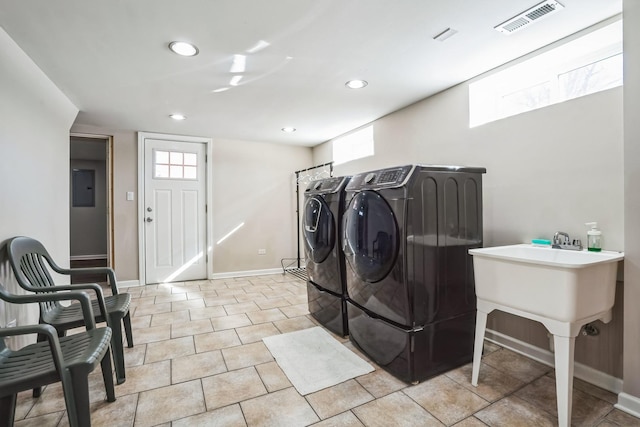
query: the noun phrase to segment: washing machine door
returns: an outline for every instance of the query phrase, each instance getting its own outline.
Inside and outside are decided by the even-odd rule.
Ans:
[[[380,281],[387,276],[394,266],[398,252],[399,238],[396,220],[391,208],[381,195],[374,191],[368,190],[357,193],[352,199],[344,215],[344,233],[343,248],[347,262],[359,278],[364,282],[373,283]]]
[[[317,264],[324,262],[334,248],[335,242],[335,223],[333,215],[327,204],[322,197],[311,197],[305,202],[303,220],[304,240],[308,258]]]

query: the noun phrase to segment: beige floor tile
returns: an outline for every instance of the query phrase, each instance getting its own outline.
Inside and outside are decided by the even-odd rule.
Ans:
[[[145,358],[145,364],[152,363],[163,360],[171,359],[192,354],[195,354],[195,349],[193,337],[189,336],[185,337],[147,344],[147,350]]]
[[[249,427],[293,426],[304,426],[319,421],[318,417],[314,412],[305,399],[296,392],[294,388],[286,389],[248,400],[240,403],[243,412],[246,420]]]
[[[304,316],[278,321],[273,322],[276,327],[284,334],[285,333],[306,329],[311,328],[316,326],[313,322]]]
[[[343,413],[327,419],[318,423],[312,425],[315,427],[360,427],[364,426],[358,419],[351,411],[348,411]]]
[[[493,402],[511,393],[525,385],[525,383],[517,379],[486,364],[482,363],[479,374],[478,386],[474,387],[471,383],[472,365],[468,364],[454,370],[447,372],[445,375],[464,387],[469,390],[477,394],[488,401]]]
[[[218,295],[217,291],[212,289],[212,290],[203,291],[203,290],[187,292],[187,299],[192,300],[192,299],[196,299],[213,298],[218,297]]]
[[[579,379],[574,377],[573,385],[574,389],[581,390],[588,394],[612,404],[616,404],[618,402],[618,398],[617,394],[611,392],[603,389]],[[555,375],[551,375],[554,379],[555,382]]]
[[[204,299],[200,298],[201,299],[191,299],[184,301],[180,301],[172,302],[172,311],[176,312],[179,311],[200,308],[204,308],[205,304]]]
[[[236,328],[236,331],[239,337],[243,344],[246,344],[259,341],[266,337],[280,334],[280,331],[271,323],[263,323],[256,325],[248,326],[240,328]]]
[[[228,315],[233,315],[237,314],[258,311],[262,310],[252,301],[247,302],[233,304],[224,305],[225,310]]]
[[[410,398],[401,392],[396,392],[353,409],[352,411],[365,426],[370,427],[384,427],[395,426],[399,427],[422,426],[422,427],[443,426],[440,422],[419,405]]]
[[[183,382],[218,374],[227,371],[224,360],[220,351],[214,351],[185,356],[172,359],[171,364],[171,368],[172,384]]]
[[[147,296],[149,297],[134,298],[132,297],[131,303],[130,307],[136,307],[146,305],[151,305],[155,304],[156,297],[154,296]]]
[[[378,369],[373,372],[356,378],[356,381],[362,385],[370,394],[377,398],[384,396],[402,389],[406,388],[407,384],[396,378],[385,370]]]
[[[335,386],[327,388],[305,396],[307,400],[321,419],[325,419],[333,416],[361,405],[374,399],[374,397],[365,390],[359,383],[354,380],[349,380]]]
[[[188,310],[181,310],[183,311],[178,311],[155,314],[152,315],[151,326],[155,326],[166,325],[176,323],[186,322],[190,321],[190,318]]]
[[[477,411],[487,406],[489,403],[477,395],[466,389],[444,375],[441,375],[417,385],[406,388],[402,391],[446,425],[450,425],[460,421]]]
[[[201,381],[204,392],[207,410],[209,411],[259,396],[268,393],[254,367],[247,368],[219,374],[214,376],[203,378]]]
[[[147,328],[150,326],[152,315],[144,315],[146,316],[131,317],[131,321],[132,329],[140,329]],[[130,309],[130,313],[134,311]]]
[[[308,298],[306,293],[302,295],[296,295],[285,297],[286,300],[292,304],[290,305],[298,305],[302,304],[304,305],[308,305]]]
[[[128,368],[126,373],[127,377],[125,382],[115,387],[116,397],[117,397],[170,385],[170,360]]]
[[[286,289],[271,289],[270,291],[266,291],[260,292],[267,298],[284,298],[289,296],[293,296],[294,294]]]
[[[172,422],[171,427],[246,427],[245,419],[239,404],[235,404],[229,406],[200,414],[180,419]]]
[[[265,310],[275,308],[290,306],[291,305],[285,298],[279,297],[277,298],[268,298],[265,300],[256,301],[256,303],[261,309]]]
[[[261,364],[255,366],[265,386],[269,392],[272,392],[293,386],[292,385],[289,380],[282,370],[276,362],[270,362]]]
[[[218,306],[214,306],[201,308],[189,309],[190,316],[192,321],[204,319],[210,319],[210,318],[226,316],[227,314],[222,305]]]
[[[553,427],[557,425],[557,419],[543,410],[514,396],[509,396],[494,403],[488,407],[476,413],[474,416],[486,424],[492,427],[528,427],[532,426],[539,427]]]
[[[198,291],[200,290],[200,285],[199,281],[191,281],[187,282],[183,282],[182,284],[173,286],[171,290],[173,294],[177,293],[185,293],[189,292]]]
[[[245,288],[242,289],[247,293],[243,294],[238,294],[234,296],[239,303],[249,302],[253,302],[255,303],[257,301],[266,300],[266,297],[261,293],[254,290],[248,290]]]
[[[215,331],[225,330],[230,329],[242,327],[251,325],[251,321],[244,312],[240,314],[231,315],[217,318],[212,318],[211,321]]]
[[[235,288],[229,288],[227,285],[227,289],[221,289],[217,290],[218,294],[222,297],[232,297],[239,294],[242,295],[246,293],[241,287]]]
[[[229,371],[259,364],[270,362],[274,360],[271,354],[263,342],[252,343],[235,347],[226,348],[221,350],[226,364]]]
[[[151,327],[144,329],[136,330],[134,333],[134,343],[135,345],[161,341],[165,340],[170,339],[171,328],[169,324],[155,327]]]
[[[298,304],[285,307],[281,307],[280,309],[287,317],[292,318],[309,314],[308,306],[307,302],[303,304]]]
[[[146,315],[164,313],[171,311],[171,303],[167,302],[167,303],[148,305],[137,306],[134,311],[133,315],[137,317]]]
[[[203,319],[199,320],[191,321],[181,323],[171,324],[171,338],[176,338],[200,334],[213,332],[213,327],[209,319]]]
[[[553,369],[536,361],[506,349],[502,349],[494,352],[482,357],[482,362],[493,367],[499,371],[503,372],[524,382],[530,382],[544,375]]]
[[[486,427],[486,424],[481,421],[473,416],[471,416],[453,425],[453,427]]]
[[[32,393],[29,389],[28,391],[24,391],[18,394],[17,399],[15,413],[15,421],[25,418],[36,402],[38,400],[32,397]]]
[[[125,363],[125,367],[134,366],[138,366],[144,364],[144,360],[146,352],[146,344],[138,344],[135,340],[136,336],[134,334],[134,340],[135,344],[134,347],[130,348],[125,345],[124,347]]]
[[[241,344],[240,340],[234,329],[230,329],[217,332],[203,334],[194,336],[194,340],[197,353],[205,352],[230,347],[236,346]]]
[[[218,306],[222,306],[226,304],[233,304],[237,303],[237,300],[232,296],[217,296],[215,297],[206,297],[204,298],[205,302],[205,305],[208,307]]]
[[[634,417],[618,409],[614,409],[605,418],[607,421],[615,423],[620,426],[631,427],[640,427],[640,419]]]
[[[155,297],[155,303],[158,304],[177,301],[182,301],[187,299],[187,297],[186,293],[182,292],[183,293],[174,293],[163,295],[159,295]]]
[[[287,317],[277,308],[268,309],[259,311],[246,313],[249,318],[253,324],[257,324],[270,322],[287,319]]]
[[[572,424],[581,426],[594,425],[599,420],[607,415],[613,408],[612,404],[599,399],[580,390],[573,389],[572,419]],[[544,376],[519,390],[515,394],[517,397],[534,405],[557,417],[557,406],[555,380],[548,376]]]
[[[110,402],[102,401],[91,403],[91,421],[93,426],[132,426],[138,401],[138,393],[118,397],[115,402]]]
[[[53,413],[44,415],[31,418],[27,418],[19,421],[17,419],[14,425],[16,427],[34,427],[57,426],[62,423],[66,419],[68,420],[65,410]]]
[[[199,380],[196,380],[188,382],[143,392],[140,393],[136,413],[135,426],[152,426],[204,412],[205,412],[205,404],[202,387]],[[179,395],[179,400],[175,399]]]

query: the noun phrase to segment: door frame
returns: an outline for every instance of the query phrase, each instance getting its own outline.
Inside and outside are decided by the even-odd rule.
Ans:
[[[114,217],[113,213],[114,201],[114,188],[113,184],[114,180],[113,138],[113,136],[98,134],[94,134],[74,132],[70,132],[70,137],[97,139],[102,139],[105,141],[106,151],[105,170],[106,168],[106,207],[107,215],[106,219],[107,223],[107,266],[115,270],[114,223]]]
[[[139,281],[140,285],[146,285],[145,255],[146,251],[144,220],[145,218],[144,203],[145,187],[144,188],[146,162],[145,153],[145,140],[149,139],[182,142],[205,143],[205,195],[206,215],[205,219],[206,251],[205,257],[206,273],[206,279],[212,279],[213,235],[212,205],[213,200],[212,179],[213,175],[212,156],[213,142],[211,138],[144,132],[138,132],[138,212],[137,216],[138,232],[138,259]]]

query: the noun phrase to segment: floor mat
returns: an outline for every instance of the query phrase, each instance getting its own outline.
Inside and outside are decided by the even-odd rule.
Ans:
[[[278,364],[299,393],[305,395],[340,383],[352,378],[374,371],[374,368],[334,338],[320,326],[308,329],[263,338],[263,341],[268,348]]]

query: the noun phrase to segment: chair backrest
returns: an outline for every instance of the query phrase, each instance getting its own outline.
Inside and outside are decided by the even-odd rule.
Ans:
[[[55,270],[57,266],[44,246],[38,241],[31,238],[19,236],[11,239],[7,245],[8,258],[19,285],[24,289],[33,292],[42,291],[55,284],[49,272],[49,266]],[[48,311],[56,306],[57,302],[40,302],[41,311]]]

